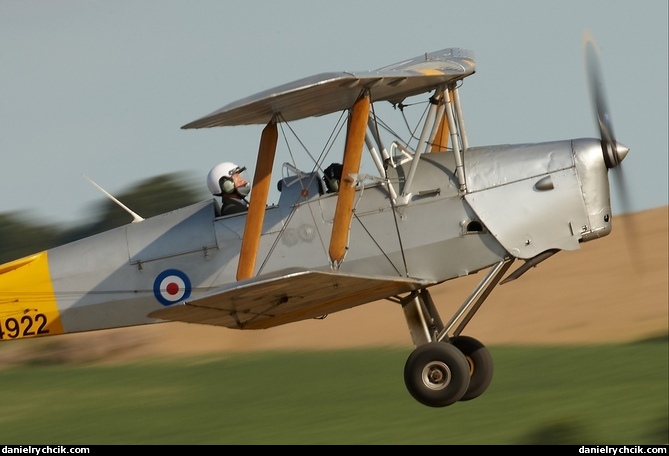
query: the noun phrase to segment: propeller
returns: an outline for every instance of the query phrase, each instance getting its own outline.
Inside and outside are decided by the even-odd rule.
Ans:
[[[599,129],[603,156],[607,168],[613,172],[615,181],[620,192],[622,213],[628,213],[631,208],[629,204],[629,195],[622,170],[621,162],[625,159],[629,151],[628,147],[616,141],[604,87],[599,55],[599,50],[592,35],[586,30],[583,36],[583,49],[589,93],[595,113],[595,119]],[[629,255],[635,260],[637,270],[639,265],[638,256],[639,250],[636,241],[636,230],[629,215],[626,218],[627,243]]]
[[[595,109],[596,119],[599,129],[602,145],[602,149],[606,166],[610,169],[618,167],[629,151],[629,148],[617,142],[615,138],[611,117],[605,93],[601,68],[599,60],[599,51],[594,39],[590,33],[586,30],[583,37],[583,46],[588,86],[592,103]]]
[[[628,193],[620,164],[628,154],[629,148],[616,141],[612,123],[612,120],[605,93],[599,55],[599,50],[593,36],[586,30],[583,36],[583,49],[588,87],[592,104],[595,111],[595,119],[599,129],[603,155],[605,163],[608,169],[613,169],[620,192],[623,206],[622,211],[626,213],[629,209]]]

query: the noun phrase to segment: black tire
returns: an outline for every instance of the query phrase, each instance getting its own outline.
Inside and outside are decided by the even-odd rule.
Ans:
[[[464,354],[469,366],[470,379],[469,386],[466,392],[459,401],[466,401],[474,399],[484,393],[492,381],[493,375],[493,362],[491,354],[485,346],[478,340],[467,336],[458,336],[451,339],[451,343]]]
[[[470,379],[468,362],[463,353],[451,344],[442,342],[431,342],[420,346],[413,351],[407,360],[404,370],[404,377],[406,386],[411,395],[419,402],[430,407],[444,407],[455,403],[466,393]]]

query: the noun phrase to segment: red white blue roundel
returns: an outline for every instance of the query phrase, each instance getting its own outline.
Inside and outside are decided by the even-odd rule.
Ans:
[[[169,269],[164,271],[156,277],[153,287],[154,295],[159,302],[165,306],[167,306],[186,299],[190,297],[191,291],[191,282],[187,275],[181,271],[176,269]]]

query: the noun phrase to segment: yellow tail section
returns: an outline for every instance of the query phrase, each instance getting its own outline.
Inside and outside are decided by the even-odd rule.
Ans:
[[[0,266],[0,341],[60,334],[64,333],[48,266],[48,253],[44,251],[37,254],[20,259]]]

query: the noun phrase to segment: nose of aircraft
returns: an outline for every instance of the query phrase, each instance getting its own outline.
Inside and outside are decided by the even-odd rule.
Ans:
[[[604,153],[604,157],[606,165],[608,169],[614,168],[620,164],[624,160],[627,155],[629,151],[628,147],[618,142],[615,143],[615,148],[610,147],[609,145],[603,142],[602,147]]]

